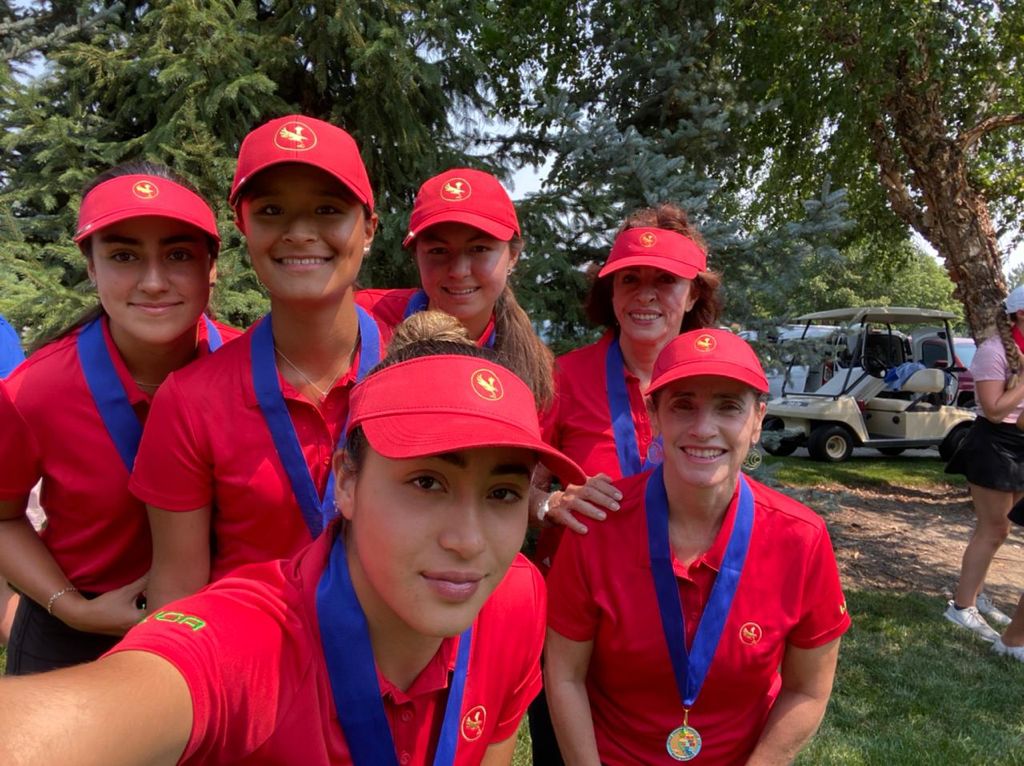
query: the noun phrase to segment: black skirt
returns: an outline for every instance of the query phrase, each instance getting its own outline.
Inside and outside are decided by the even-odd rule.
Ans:
[[[993,423],[979,416],[945,468],[947,474],[964,474],[969,482],[978,486],[1006,492],[1024,492],[1024,432],[1011,423]]]
[[[76,630],[50,614],[41,606],[22,594],[15,616],[7,649],[6,668],[5,674],[9,676],[25,675],[67,667],[95,660],[118,643],[120,637],[89,633]]]

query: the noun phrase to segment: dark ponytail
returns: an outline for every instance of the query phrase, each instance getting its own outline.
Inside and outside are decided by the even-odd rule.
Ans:
[[[511,289],[506,285],[495,306],[495,349],[508,359],[513,369],[520,373],[533,392],[540,412],[547,410],[552,402],[554,394],[553,373],[553,354],[537,335],[527,314],[518,303]]]

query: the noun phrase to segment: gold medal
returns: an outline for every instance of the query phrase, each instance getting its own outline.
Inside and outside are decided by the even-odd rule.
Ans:
[[[668,736],[666,743],[666,750],[673,759],[679,761],[688,761],[696,757],[700,752],[702,744],[701,736],[697,730],[685,724],[673,730]]]

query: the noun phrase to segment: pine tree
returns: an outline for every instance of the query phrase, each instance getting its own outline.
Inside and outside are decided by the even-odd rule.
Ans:
[[[0,223],[6,236],[0,248],[5,273],[0,276],[0,307],[34,335],[61,324],[91,299],[83,287],[84,264],[70,240],[82,185],[97,173],[121,162],[142,158],[165,163],[192,180],[219,212],[223,243],[216,303],[222,316],[231,322],[246,325],[264,310],[266,301],[244,258],[244,250],[225,203],[238,147],[246,132],[266,119],[295,110],[348,128],[359,141],[374,185],[383,227],[363,273],[365,283],[410,284],[415,277],[409,257],[399,248],[410,203],[420,182],[450,164],[464,161],[470,141],[459,117],[486,109],[486,68],[464,41],[480,22],[476,4],[446,0],[295,3],[212,0],[159,0],[149,3],[130,3],[58,44],[41,48],[46,69],[30,83],[11,78],[4,82],[0,112],[3,152],[0,161]]]

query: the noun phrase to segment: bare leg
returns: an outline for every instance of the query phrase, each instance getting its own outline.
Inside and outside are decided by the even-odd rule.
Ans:
[[[991,562],[1008,535],[1010,524],[1007,515],[1021,494],[989,489],[969,483],[977,520],[975,528],[963,556],[960,579],[954,597],[957,606],[966,607],[975,605],[977,594],[981,591]]]
[[[7,582],[4,578],[0,577],[0,646],[6,646],[9,641],[11,627],[18,604],[19,597],[8,587]]]
[[[1024,645],[1024,595],[1022,595],[1010,624],[1006,629],[1002,637],[1003,644],[1007,646],[1020,646]]]

